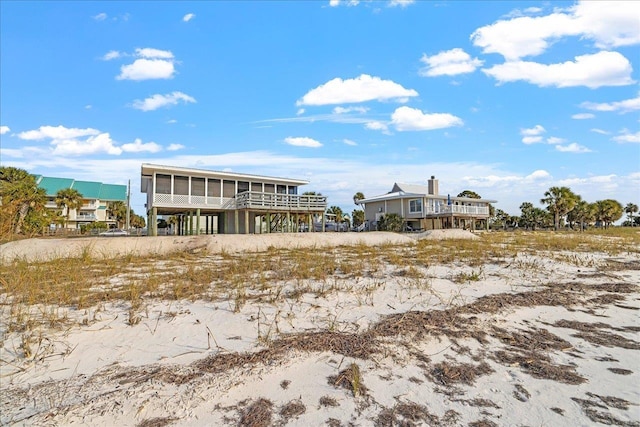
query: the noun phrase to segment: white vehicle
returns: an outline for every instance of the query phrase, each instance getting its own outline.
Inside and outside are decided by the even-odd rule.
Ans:
[[[100,233],[99,232],[99,236],[104,237],[128,236],[130,234],[126,231],[121,229],[113,228],[115,229],[110,229],[104,232]]]

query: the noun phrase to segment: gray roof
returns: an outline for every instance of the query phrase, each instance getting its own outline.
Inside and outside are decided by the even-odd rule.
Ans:
[[[486,199],[483,198],[479,199],[464,197],[458,197],[447,195],[435,195],[429,194],[428,186],[414,184],[394,183],[392,190],[388,193],[363,199],[358,202],[361,203],[368,203],[372,202],[397,199],[413,198],[428,197],[426,198],[447,200],[449,197],[452,201],[465,202],[475,202],[496,203],[496,200]]]

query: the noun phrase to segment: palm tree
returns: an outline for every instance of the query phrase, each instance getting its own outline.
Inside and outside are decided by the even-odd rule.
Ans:
[[[456,196],[459,197],[463,197],[477,199],[481,199],[481,196],[477,193],[473,191],[469,190],[465,190],[463,191]]]
[[[638,212],[639,209],[637,204],[632,203],[628,203],[624,208],[624,212],[627,213],[628,219],[632,227],[634,225],[633,216],[634,213]]]
[[[544,193],[545,197],[540,202],[547,205],[547,210],[554,215],[554,229],[558,230],[560,226],[560,218],[564,216],[573,209],[578,200],[578,196],[567,187],[552,187]]]
[[[365,197],[363,193],[361,192],[356,192],[353,197],[354,204],[358,205],[359,207],[359,201],[365,199]]]
[[[108,204],[107,210],[107,214],[115,219],[116,223],[116,227],[120,228],[120,224],[126,219],[126,212],[127,208],[125,203],[122,201],[113,201]]]
[[[584,231],[585,225],[591,223],[595,218],[595,204],[591,204],[579,198],[574,207],[567,215],[567,219],[571,226],[574,222],[580,224],[580,231]]]
[[[341,208],[337,206],[332,206],[327,209],[327,213],[335,216],[335,220],[336,224],[340,224],[342,222],[343,216],[343,212]]]
[[[44,207],[46,200],[46,193],[44,189],[38,187],[34,176],[30,174],[25,170],[13,167],[0,167],[0,192],[2,233],[9,232],[19,234],[23,231],[23,227],[25,220],[30,213],[36,213],[41,216],[45,215]]]
[[[364,211],[355,209],[352,212],[352,219],[353,225],[357,227],[364,223],[365,219],[365,216]]]
[[[75,189],[71,188],[67,188],[59,190],[56,194],[55,199],[56,205],[61,209],[66,210],[65,219],[65,225],[69,221],[70,211],[73,210],[78,210],[82,207],[83,203],[83,198],[82,194]]]
[[[604,199],[606,200],[595,201],[595,219],[603,223],[605,228],[607,228],[614,222],[621,218],[623,214],[623,208],[621,204],[617,201],[612,199]]]

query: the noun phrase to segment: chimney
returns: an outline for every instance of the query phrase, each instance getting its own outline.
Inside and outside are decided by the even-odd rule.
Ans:
[[[439,190],[438,187],[438,181],[439,180],[435,179],[435,176],[431,176],[431,177],[428,181],[428,194],[431,195],[438,195]]]

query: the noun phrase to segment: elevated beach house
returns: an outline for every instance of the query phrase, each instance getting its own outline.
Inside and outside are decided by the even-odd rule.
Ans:
[[[474,229],[478,226],[487,228],[490,215],[490,204],[497,200],[467,198],[438,194],[438,181],[433,175],[426,186],[422,185],[395,183],[391,191],[385,194],[360,200],[356,203],[364,207],[365,219],[370,225],[370,229],[376,229],[377,222],[383,215],[392,214],[397,214],[404,220],[404,230],[423,230],[461,228]]]
[[[82,206],[79,210],[63,208],[60,213],[69,219],[66,223],[66,228],[76,229],[83,225],[98,221],[104,222],[110,227],[116,227],[116,218],[110,213],[109,205],[114,202],[121,202],[126,203],[127,197],[127,185],[108,184],[92,181],[82,181],[69,178],[50,177],[35,175],[37,185],[45,190],[47,198],[45,208],[52,211],[60,211],[55,201],[57,191],[65,189],[76,189],[82,196]]]
[[[293,179],[148,164],[141,164],[141,191],[147,195],[146,205],[150,235],[157,235],[157,216],[172,216],[176,234],[184,235],[195,234],[236,234],[286,232],[313,230],[313,218],[324,218],[327,202],[324,196],[299,194],[299,188],[309,181]]]

